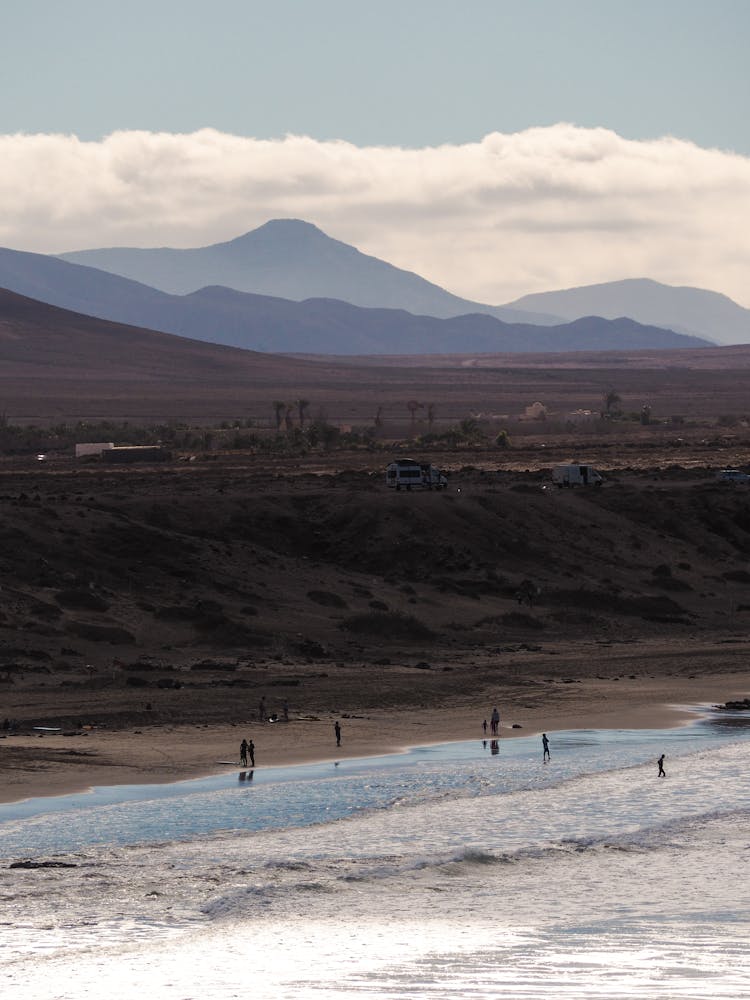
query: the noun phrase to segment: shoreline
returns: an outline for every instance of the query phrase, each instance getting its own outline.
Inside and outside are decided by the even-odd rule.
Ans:
[[[95,729],[83,735],[41,734],[9,735],[0,742],[0,805],[85,792],[96,787],[171,783],[221,774],[243,738],[253,739],[256,747],[256,768],[297,765],[393,754],[415,747],[486,738],[481,721],[489,718],[493,706],[460,706],[449,708],[301,717],[290,716],[290,722],[260,724],[256,722],[203,726],[173,724],[122,730]],[[577,729],[674,729],[698,716],[700,706],[715,704],[746,694],[736,674],[725,677],[670,678],[629,691],[625,686],[604,698],[596,685],[581,685],[573,704],[548,710],[528,708],[501,710],[500,740]],[[342,724],[342,746],[336,747],[333,726],[337,718]]]

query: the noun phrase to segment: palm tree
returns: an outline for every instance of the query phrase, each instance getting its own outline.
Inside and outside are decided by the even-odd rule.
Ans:
[[[287,432],[291,431],[293,428],[293,414],[296,404],[294,403],[283,404],[285,408],[284,419],[285,428]]]
[[[272,405],[274,410],[276,423],[276,429],[277,433],[280,432],[282,423],[283,415],[287,405],[283,401],[275,400]]]
[[[607,416],[611,415],[613,411],[621,402],[621,398],[615,389],[610,389],[605,393],[604,397],[605,413]]]
[[[416,413],[418,409],[423,408],[423,404],[415,400],[411,400],[407,402],[406,406],[410,413],[411,417],[411,426],[413,432],[416,420]]]
[[[304,422],[306,418],[308,409],[310,405],[310,401],[306,399],[299,399],[296,404],[298,411],[300,428],[304,430]]]

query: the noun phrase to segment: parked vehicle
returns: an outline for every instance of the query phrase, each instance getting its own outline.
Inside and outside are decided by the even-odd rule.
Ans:
[[[552,480],[559,488],[591,485],[600,486],[603,481],[602,477],[593,466],[587,464],[574,463],[555,467],[552,473]]]
[[[446,475],[438,468],[430,464],[421,464],[423,485],[429,489],[443,489],[447,488],[448,482]]]
[[[726,469],[721,471],[717,474],[717,478],[722,482],[741,483],[745,483],[750,482],[750,474],[734,469]]]
[[[447,485],[447,477],[436,467],[428,463],[421,463],[411,459],[402,459],[389,463],[386,470],[386,485],[397,490],[406,489],[445,489]]]

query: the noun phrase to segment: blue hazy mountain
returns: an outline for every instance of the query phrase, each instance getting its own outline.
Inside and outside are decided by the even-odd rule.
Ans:
[[[60,258],[72,263],[83,264],[138,281],[173,294],[187,294],[207,286],[222,286],[241,291],[298,301],[313,298],[335,299],[364,307],[402,309],[412,313],[444,318],[479,312],[510,322],[545,324],[560,322],[558,317],[477,303],[454,295],[414,273],[401,269],[328,236],[312,224],[300,220],[285,219],[272,221],[231,241],[193,249],[156,248],[152,249],[128,248],[93,249],[62,254]]]
[[[83,250],[61,255],[68,262],[92,266],[172,294],[185,295],[208,286],[220,286],[246,292],[297,301],[313,298],[335,299],[368,308],[401,309],[414,314],[445,318],[479,312],[509,322],[555,325],[586,316],[628,317],[644,325],[660,327],[722,343],[750,342],[750,312],[723,295],[697,288],[673,287],[646,279],[632,279],[529,295],[504,305],[490,305],[463,299],[413,273],[394,266],[332,238],[310,223],[292,219],[277,219],[228,242],[192,249],[156,248],[118,248]]]
[[[224,287],[207,287],[186,295],[170,295],[138,282],[49,256],[0,248],[0,287],[42,302],[103,319],[198,340],[259,351],[316,354],[412,354],[484,352],[562,352],[584,350],[668,349],[705,346],[706,342],[666,330],[645,326],[624,318],[613,320],[589,317],[561,325],[541,327],[530,324],[509,324],[490,316],[476,313],[445,319],[393,309],[367,309],[336,300],[316,298],[299,302],[281,298],[240,292]]]
[[[750,310],[742,307],[723,294],[692,287],[669,286],[649,279],[627,279],[619,281],[527,295],[507,305],[511,308],[552,313],[568,320],[590,315],[612,318],[627,316],[641,323],[663,327],[688,334],[703,337],[721,344],[750,343]]]

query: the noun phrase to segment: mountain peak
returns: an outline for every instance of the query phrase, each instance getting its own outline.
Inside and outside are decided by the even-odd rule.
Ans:
[[[259,244],[272,242],[279,243],[293,240],[297,244],[301,241],[311,242],[320,240],[335,242],[318,227],[311,223],[298,219],[289,219],[282,218],[270,220],[259,227],[229,241],[217,245],[227,247],[236,247],[249,243]]]

